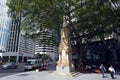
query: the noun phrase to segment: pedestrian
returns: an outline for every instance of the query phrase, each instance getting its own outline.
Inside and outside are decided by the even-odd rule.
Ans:
[[[108,69],[110,73],[112,79],[115,79],[114,74],[115,74],[115,70],[112,65],[108,68]]]
[[[105,75],[106,69],[102,63],[100,66],[101,67],[99,67],[102,74],[102,77],[105,78]]]

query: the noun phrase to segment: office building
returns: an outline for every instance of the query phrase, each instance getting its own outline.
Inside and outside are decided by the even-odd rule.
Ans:
[[[0,58],[1,60],[2,56],[6,51],[7,43],[9,35],[10,29],[11,19],[7,12],[8,11],[8,7],[6,5],[7,0],[0,0]]]
[[[20,26],[21,16],[14,18],[10,18],[12,17],[12,13],[9,17],[8,12],[8,7],[6,5],[7,0],[1,0],[0,3],[0,46],[1,54],[0,52],[1,60],[4,62],[24,62],[29,58],[34,58],[34,41],[31,39],[25,37],[20,29]]]
[[[48,42],[50,43],[46,42],[50,39],[48,38],[52,36],[52,32],[48,30],[48,32],[43,32],[45,31],[41,32],[41,35],[39,39],[35,41],[35,54],[45,54],[49,55],[55,62],[55,60],[57,56],[57,46],[55,46],[53,42]]]

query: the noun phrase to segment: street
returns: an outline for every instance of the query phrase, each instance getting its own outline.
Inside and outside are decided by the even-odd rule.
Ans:
[[[16,69],[1,69],[0,67],[0,78],[3,77],[15,74],[25,72],[24,69],[24,65],[26,64],[22,63],[19,63],[18,68]],[[48,66],[49,68],[47,69],[54,70],[55,69],[55,65],[53,64]],[[28,72],[28,71],[27,70],[27,72]]]
[[[16,69],[4,69],[4,70],[0,68],[0,78],[6,76],[12,75],[18,73],[24,72],[24,68],[20,66]]]

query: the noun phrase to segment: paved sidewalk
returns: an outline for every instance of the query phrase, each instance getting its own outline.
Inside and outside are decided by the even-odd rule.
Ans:
[[[27,71],[29,72],[25,72],[12,75],[0,78],[0,80],[109,80],[113,80],[113,79],[111,79],[110,75],[108,74],[106,74],[107,77],[106,78],[102,78],[102,75],[101,74],[91,73],[80,74],[74,77],[67,77],[52,75],[49,73],[52,71],[38,71],[40,72],[32,71]],[[120,75],[115,75],[116,79],[115,78],[114,80],[120,80]]]

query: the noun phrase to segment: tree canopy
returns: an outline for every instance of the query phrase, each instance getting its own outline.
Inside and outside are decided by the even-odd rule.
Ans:
[[[109,0],[69,0],[9,0],[7,4],[9,8],[9,12],[13,15],[17,16],[21,15],[22,18],[21,23],[21,27],[28,32],[26,33],[32,36],[32,37],[36,37],[41,34],[41,31],[53,30],[53,36],[50,37],[56,38],[54,37],[59,37],[61,26],[62,28],[62,21],[63,15],[67,16],[68,17],[68,21],[70,32],[72,32],[72,34],[71,35],[75,37],[76,36],[79,38],[84,37],[84,41],[85,39],[86,41],[97,36],[101,38],[101,39],[107,36],[104,35],[106,34],[110,34],[117,28],[119,28],[120,17],[120,13],[119,4],[117,1],[118,0],[111,0],[114,2],[112,2]],[[116,5],[116,9],[115,7]]]
[[[22,18],[20,22],[21,22],[21,26],[27,33],[25,34],[28,34],[34,38],[40,37],[42,31],[45,32],[53,31],[52,32],[52,36],[47,38],[49,39],[47,40],[52,40],[56,45],[59,41],[60,35],[60,30],[62,26],[63,20],[63,15],[65,15],[67,17],[68,27],[70,31],[70,36],[73,41],[73,45],[77,45],[79,49],[78,48],[78,53],[81,52],[81,46],[82,42],[88,42],[94,39],[98,38],[103,40],[106,37],[112,35],[113,32],[118,31],[116,32],[120,31],[120,1],[118,0],[8,0],[8,2],[7,4],[9,8],[9,12],[11,13],[12,17],[17,16],[15,17],[21,16]]]

